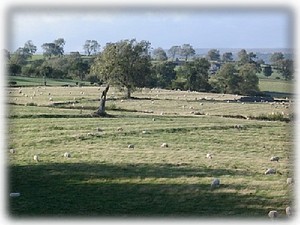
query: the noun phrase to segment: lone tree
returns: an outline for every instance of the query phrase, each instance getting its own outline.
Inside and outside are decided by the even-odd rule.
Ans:
[[[58,38],[57,40],[53,40],[55,41],[50,43],[45,43],[41,46],[43,49],[43,55],[46,57],[50,58],[54,55],[55,56],[63,56],[64,52],[64,46],[66,42],[65,41],[63,38]]]
[[[153,58],[156,60],[160,61],[164,61],[168,60],[168,58],[166,52],[160,47],[155,49],[154,48],[152,55],[153,53]]]
[[[99,51],[101,46],[100,45],[96,40],[86,40],[85,45],[84,43],[83,48],[86,54],[89,56],[92,54],[97,54]]]
[[[215,49],[212,49],[208,51],[207,56],[208,60],[215,61],[220,61],[220,54],[219,50]]]
[[[172,61],[174,61],[177,54],[178,55],[179,55],[181,50],[181,47],[179,46],[172,46],[168,51],[168,53],[172,59]]]
[[[118,42],[114,43],[107,43],[103,51],[95,60],[91,67],[90,73],[99,76],[99,79],[107,83],[118,86],[122,90],[126,90],[126,98],[131,98],[131,92],[135,90],[136,87],[143,87],[145,84],[146,77],[151,74],[151,59],[149,51],[150,47],[150,43],[148,41],[144,41],[138,42],[134,39],[130,40],[122,40]]]
[[[185,58],[185,61],[187,61],[188,57],[194,56],[195,55],[195,51],[193,47],[189,44],[183,44],[181,48],[180,55]]]

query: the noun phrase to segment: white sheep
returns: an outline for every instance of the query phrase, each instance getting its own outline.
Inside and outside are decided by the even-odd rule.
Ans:
[[[65,152],[64,155],[65,158],[70,158],[71,156],[72,155],[68,152]]]
[[[34,155],[33,157],[34,161],[38,162],[39,160],[39,159],[38,155]]]
[[[287,178],[287,180],[286,181],[288,185],[291,184],[295,183],[294,182],[293,178]]]
[[[279,214],[278,213],[276,210],[271,210],[270,212],[269,210],[268,217],[272,219],[277,218]]]
[[[270,174],[276,174],[276,170],[272,168],[268,168],[265,172],[265,175]]]
[[[277,156],[272,156],[270,159],[270,161],[277,161],[278,162],[279,161],[279,157]]]
[[[12,148],[10,150],[11,155],[12,154],[16,153],[16,150]]]
[[[285,212],[286,210],[286,214],[288,217],[292,216],[293,212],[292,214],[292,210],[290,206],[286,207],[286,208]]]
[[[122,127],[118,127],[117,130],[118,131],[123,131],[123,128]]]
[[[128,147],[128,148],[132,148],[133,150],[134,146],[133,144],[129,144]]]
[[[214,178],[211,184],[211,189],[213,189],[220,186],[220,180],[218,178]]]
[[[50,96],[49,101],[53,101],[53,98],[51,97]]]
[[[163,143],[162,142],[161,147],[169,147],[167,143]]]
[[[145,130],[144,131],[143,129],[142,134],[148,134],[149,132]]]
[[[212,156],[209,152],[207,155],[206,153],[206,158],[211,159],[212,159]]]

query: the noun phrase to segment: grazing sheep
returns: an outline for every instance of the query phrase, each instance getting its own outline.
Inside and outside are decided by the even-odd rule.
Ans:
[[[291,217],[293,213],[292,214],[292,210],[290,206],[286,207],[286,208],[285,212],[286,210],[286,215],[289,217]]]
[[[167,143],[163,143],[162,142],[161,147],[169,147]]]
[[[237,124],[233,126],[235,127],[233,128],[239,129],[239,130],[244,128],[243,125]]]
[[[212,156],[209,152],[206,156],[206,158],[211,159],[212,159]]]
[[[149,132],[145,130],[144,131],[143,129],[142,134],[148,134]]]
[[[72,155],[68,152],[65,152],[64,155],[65,158],[70,158],[71,156]]]
[[[279,157],[277,156],[272,156],[270,159],[270,161],[277,161],[278,162],[279,161]]]
[[[9,150],[11,154],[17,153],[16,152],[16,150],[12,148]]]
[[[95,129],[99,132],[100,132],[104,131],[99,127],[98,127]]]
[[[268,217],[272,219],[273,219],[277,218],[279,214],[278,213],[276,210],[271,210],[270,212],[269,210]]]
[[[34,155],[33,157],[34,161],[38,162],[39,160],[39,159],[38,155]]]
[[[287,182],[288,185],[295,183],[294,182],[293,178],[287,178],[286,182]]]
[[[268,168],[265,172],[265,175],[270,174],[276,174],[276,170],[272,168]]]
[[[123,128],[122,127],[118,127],[117,130],[118,131],[123,131]]]
[[[220,186],[220,180],[218,178],[214,178],[211,184],[211,189],[213,189]]]
[[[155,121],[157,119],[153,118],[152,121]]]
[[[133,144],[129,144],[128,147],[128,148],[132,148],[133,150],[134,146]]]
[[[53,101],[53,98],[51,97],[50,96],[49,101]]]

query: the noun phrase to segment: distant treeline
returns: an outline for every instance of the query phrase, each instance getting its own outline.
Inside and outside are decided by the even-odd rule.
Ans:
[[[257,73],[263,73],[267,78],[275,71],[286,80],[293,80],[293,66],[292,53],[282,52],[264,53],[248,52],[244,49],[234,52],[208,48],[206,54],[202,55],[189,44],[174,46],[167,50],[160,48],[152,49],[149,41],[124,40],[114,43],[107,43],[100,52],[100,44],[94,40],[88,40],[83,44],[84,55],[77,52],[64,53],[65,41],[62,37],[50,43],[42,44],[43,53],[42,57],[33,57],[38,49],[30,40],[14,52],[5,51],[7,62],[7,71],[10,76],[18,75],[32,77],[43,77],[45,86],[48,78],[71,79],[78,79],[96,84],[113,83],[128,91],[127,96],[137,87],[155,87],[188,90],[254,95],[259,94]]]

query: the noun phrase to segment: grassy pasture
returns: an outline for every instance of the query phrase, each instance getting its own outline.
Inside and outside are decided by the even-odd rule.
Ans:
[[[93,118],[89,115],[98,108],[99,87],[26,87],[24,88],[8,88],[7,109],[8,123],[7,142],[8,148],[14,148],[17,153],[11,154],[7,149],[8,185],[8,192],[21,192],[21,197],[8,199],[8,214],[14,217],[73,216],[170,216],[206,218],[224,217],[237,218],[257,217],[267,219],[268,210],[277,210],[280,214],[280,218],[285,219],[284,210],[289,205],[293,206],[293,187],[286,184],[286,177],[293,177],[293,156],[292,123],[254,119],[260,115],[280,114],[287,117],[293,110],[293,103],[244,103],[233,101],[241,96],[191,92],[143,89],[133,93],[134,99],[124,100],[121,92],[113,88],[108,91],[107,111],[113,117],[103,118]],[[210,190],[210,183],[215,176],[221,180],[220,188]],[[272,175],[263,175],[266,168],[275,168],[279,173]],[[279,162],[272,162],[268,159],[274,155],[281,157]],[[71,158],[63,158],[64,152],[71,152]],[[34,162],[33,157],[37,153],[41,162]],[[210,152],[214,158],[208,160],[205,155]],[[168,148],[159,147],[164,142],[169,144]],[[129,149],[128,144],[134,144],[135,149]],[[240,129],[234,128],[237,124],[243,127]]]
[[[291,96],[294,92],[294,86],[292,82],[290,81],[279,80],[273,79],[260,79],[259,82],[259,86],[260,90],[272,95],[272,96],[277,97],[287,97]]]
[[[15,76],[9,76],[8,82],[15,82],[17,83],[13,86],[39,86],[44,85],[44,81],[42,77],[33,77]],[[76,84],[76,82],[82,84],[86,85],[90,85],[90,83],[86,81],[75,80],[71,79],[57,79],[47,78],[46,81],[48,86],[68,86],[66,85],[75,86]]]

